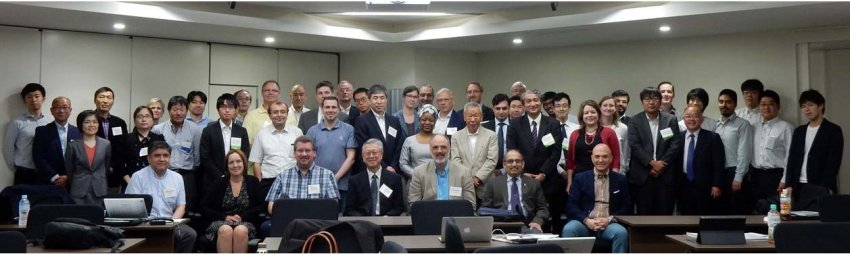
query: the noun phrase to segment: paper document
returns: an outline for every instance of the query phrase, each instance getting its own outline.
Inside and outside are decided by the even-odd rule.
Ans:
[[[753,232],[749,232],[745,233],[745,239],[749,241],[749,240],[756,241],[764,241],[768,240],[768,236],[766,234],[762,234]],[[685,237],[689,240],[695,241],[698,236],[698,233],[694,232],[687,232]]]

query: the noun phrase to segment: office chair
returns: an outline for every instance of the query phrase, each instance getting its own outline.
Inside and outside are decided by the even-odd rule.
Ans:
[[[27,244],[25,235],[23,233],[15,231],[6,231],[4,232],[0,232],[0,246],[4,246],[0,249],[0,253],[27,253]]]
[[[820,223],[781,223],[775,228],[774,235],[776,252],[783,253],[818,253],[841,252],[847,252],[850,248],[850,234],[846,234],[850,231],[850,222],[824,222]]]
[[[472,253],[563,253],[564,251],[560,246],[549,243],[544,244],[521,244],[505,246],[492,247],[477,249]]]
[[[104,220],[104,210],[101,206],[93,205],[66,205],[43,205],[32,207],[29,214],[26,230],[26,238],[29,240],[43,240],[45,235],[45,226],[50,222],[58,218],[79,218],[86,219],[95,224],[103,224]]]
[[[850,195],[825,195],[818,198],[819,213],[819,217],[822,222],[850,222]]]
[[[383,246],[381,250],[381,253],[408,253],[406,249],[398,243],[397,243],[393,241],[386,241]]]
[[[465,253],[466,251],[462,236],[458,227],[455,222],[454,218],[449,218],[446,223],[445,233],[444,235],[445,239],[443,239],[446,253]]]
[[[414,232],[416,235],[441,235],[442,217],[453,217],[474,216],[474,210],[471,203],[465,200],[430,200],[428,201],[419,201],[412,203],[410,211]]]
[[[294,219],[311,219],[334,220],[338,220],[339,213],[338,202],[334,199],[277,199],[274,204],[271,222],[272,226],[270,230],[270,236],[274,237],[278,237],[282,236],[285,229]]]

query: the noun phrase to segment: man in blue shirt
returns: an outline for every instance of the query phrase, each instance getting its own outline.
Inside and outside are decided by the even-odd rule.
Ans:
[[[163,217],[177,219],[182,218],[186,210],[186,193],[184,189],[183,178],[177,173],[168,169],[170,159],[171,149],[167,143],[162,141],[153,141],[148,148],[148,157],[149,165],[133,174],[125,194],[150,194],[153,200],[150,217],[155,218]],[[175,228],[174,235],[175,240],[174,247],[175,252],[182,253],[192,253],[197,234],[193,229],[184,223],[181,223]]]
[[[316,156],[315,161],[316,165],[328,169],[334,173],[334,178],[337,182],[339,189],[341,203],[340,207],[340,211],[344,210],[346,205],[345,200],[345,196],[348,190],[349,175],[349,171],[354,162],[357,145],[354,138],[354,127],[337,119],[340,113],[338,99],[333,96],[329,96],[322,101],[320,108],[323,118],[322,122],[309,128],[307,135],[316,141]]]
[[[476,203],[475,190],[473,184],[471,171],[461,164],[454,161],[449,160],[448,155],[451,148],[448,138],[444,135],[438,134],[431,139],[430,144],[430,149],[433,160],[427,162],[420,165],[414,169],[409,191],[409,203],[411,204],[417,201],[424,200],[438,200],[461,199],[467,200],[476,208]]]

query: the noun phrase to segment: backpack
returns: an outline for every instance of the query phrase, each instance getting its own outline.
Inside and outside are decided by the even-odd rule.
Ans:
[[[96,247],[110,247],[112,252],[116,252],[124,243],[121,239],[125,230],[116,227],[100,225],[97,225],[85,219],[75,218],[58,218],[48,223],[45,227],[45,237],[42,243],[46,249],[88,249]]]

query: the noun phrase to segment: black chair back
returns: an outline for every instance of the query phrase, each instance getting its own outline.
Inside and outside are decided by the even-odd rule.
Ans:
[[[847,252],[850,248],[850,234],[846,234],[850,231],[850,222],[824,222],[822,223],[781,223],[775,228],[774,235],[776,252],[783,253],[816,253]]]
[[[564,250],[559,246],[554,244],[548,243],[543,244],[521,244],[505,246],[483,248],[475,250],[473,253],[564,253]]]
[[[58,218],[66,217],[67,218],[79,218],[86,219],[95,224],[103,224],[104,220],[104,210],[102,207],[95,205],[42,205],[32,207],[29,214],[26,230],[26,238],[29,240],[43,240],[45,235],[45,226],[50,222]]]
[[[381,250],[381,253],[408,253],[406,249],[398,243],[397,243],[393,241],[386,241],[383,246]]]
[[[445,239],[443,239],[446,253],[465,253],[465,247],[461,233],[454,219],[455,218],[448,218],[446,225],[445,233],[444,235]]]
[[[410,213],[415,235],[441,235],[442,217],[457,217],[474,216],[474,209],[471,203],[465,200],[430,200],[428,201],[417,201],[412,204]]]
[[[272,213],[272,225],[270,231],[270,236],[274,237],[278,237],[282,236],[285,229],[294,219],[310,219],[333,220],[338,220],[339,213],[338,202],[334,199],[279,199],[274,202]]]
[[[819,217],[822,222],[850,222],[850,195],[826,195],[819,198],[818,202],[819,208]]]
[[[23,233],[16,231],[6,231],[4,232],[0,232],[0,246],[3,246],[0,249],[0,253],[27,253],[27,244],[25,236]]]
[[[150,215],[152,208],[152,204],[153,200],[151,195],[147,194],[108,194],[104,197],[105,199],[110,198],[143,198],[144,200],[148,215],[149,213]]]

